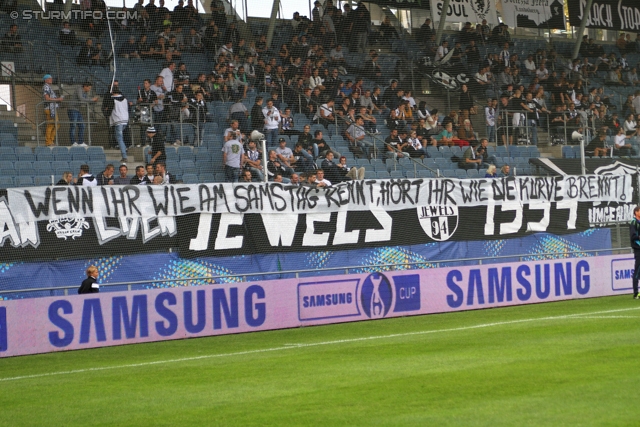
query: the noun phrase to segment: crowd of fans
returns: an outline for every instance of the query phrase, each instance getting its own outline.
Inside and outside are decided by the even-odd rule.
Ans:
[[[148,107],[162,138],[179,146],[177,122],[205,123],[210,119],[207,102],[232,102],[228,115],[231,125],[224,134],[224,164],[228,181],[238,181],[248,169],[255,181],[263,178],[258,159],[253,159],[248,135],[254,130],[262,131],[275,156],[268,177],[290,179],[293,174],[316,171],[318,158],[327,162],[327,154],[340,159],[320,130],[295,130],[295,114],[304,114],[307,119],[344,137],[355,157],[392,159],[429,157],[427,146],[469,146],[458,161],[462,168],[484,168],[482,143],[472,125],[471,116],[479,113],[475,99],[489,99],[484,109],[487,142],[507,145],[519,143],[538,144],[538,127],[548,127],[559,136],[574,131],[615,136],[614,154],[634,154],[628,139],[637,135],[635,115],[639,114],[640,96],[630,97],[620,121],[606,88],[589,87],[588,81],[598,72],[608,72],[607,84],[638,85],[636,69],[627,62],[626,55],[637,50],[638,42],[623,34],[617,43],[621,55],[605,55],[602,47],[585,38],[579,59],[565,64],[553,50],[538,49],[522,61],[514,51],[507,25],[501,24],[491,29],[485,21],[474,26],[468,22],[454,38],[450,65],[464,65],[474,77],[461,87],[459,109],[441,117],[382,72],[377,50],[372,49],[359,69],[348,68],[344,52],[366,52],[369,41],[394,39],[399,34],[387,19],[378,30],[372,29],[370,13],[361,1],[353,10],[347,3],[341,11],[328,0],[324,6],[315,1],[311,19],[295,13],[291,25],[293,36],[279,46],[269,47],[263,34],[256,42],[242,38],[234,22],[228,22],[221,0],[213,0],[211,18],[204,23],[190,0],[186,6],[182,1],[170,12],[161,1],[150,0],[146,6],[141,0],[134,6],[138,19],[132,22],[120,21],[119,28],[131,34],[115,54],[125,59],[161,59],[166,63],[156,75],[144,80],[138,90],[136,104]],[[115,85],[103,105],[125,164],[127,157],[127,117],[123,109],[108,107],[131,104]],[[76,61],[82,65],[106,65],[110,57],[90,38],[81,43],[68,23],[64,23],[59,35],[61,44],[82,45]],[[449,52],[449,40],[436,47],[434,31],[428,18],[419,30],[417,40],[423,45],[426,55],[441,61]],[[180,59],[184,52],[202,53],[213,62],[213,72],[193,76]],[[21,49],[18,31],[13,25],[3,40],[3,49]],[[295,147],[285,147],[292,155],[280,153],[279,135],[298,136]],[[502,51],[482,57],[478,45],[501,45]],[[98,22],[87,22],[84,29],[97,38],[103,30]],[[330,174],[335,180],[358,179],[359,174],[343,167],[350,174]],[[242,101],[259,92],[270,95],[256,98],[250,110]],[[596,156],[605,152],[597,144],[598,136],[588,147]],[[93,1],[82,7],[101,8],[102,1]],[[357,78],[342,80],[346,73],[355,73]],[[376,143],[381,130],[389,136]]]

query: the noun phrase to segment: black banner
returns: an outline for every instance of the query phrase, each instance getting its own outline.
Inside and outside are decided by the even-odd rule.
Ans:
[[[30,260],[44,261],[60,259],[75,259],[156,252],[167,252],[170,248],[179,246],[174,226],[172,231],[159,226],[157,218],[151,221],[109,218],[87,218],[79,217],[61,220],[41,221],[27,226],[2,224],[5,229],[0,232],[0,259],[4,262]]]
[[[621,31],[640,32],[640,3],[636,0],[594,0],[588,15],[587,28],[595,28]],[[568,4],[570,25],[576,27],[580,26],[583,17],[586,13],[585,9],[587,4],[587,0],[567,0]]]
[[[197,214],[178,217],[179,252],[182,257],[222,256],[262,253],[348,250],[369,247],[411,245],[448,241],[490,240],[520,237],[542,231],[557,234],[575,233],[589,228],[589,209],[592,203],[574,202],[518,204],[459,208],[435,206],[395,211],[364,212],[360,211],[319,214],[293,215],[276,223],[270,218],[257,214],[247,214],[241,218],[231,214]]]

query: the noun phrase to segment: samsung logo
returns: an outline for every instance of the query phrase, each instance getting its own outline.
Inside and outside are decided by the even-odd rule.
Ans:
[[[303,297],[303,308],[315,307],[319,307],[335,305],[350,304],[353,302],[353,295],[350,293],[341,293],[337,294],[315,295],[307,296]]]

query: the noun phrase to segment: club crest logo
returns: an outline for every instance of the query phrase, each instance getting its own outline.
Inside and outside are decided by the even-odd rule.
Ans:
[[[490,0],[471,0],[470,3],[473,10],[477,16],[480,20],[485,19],[490,11]]]
[[[391,283],[385,275],[380,273],[372,273],[364,280],[361,291],[361,306],[366,315],[370,318],[381,318],[387,315],[393,303],[393,292]]]
[[[417,208],[417,213],[421,227],[430,238],[437,241],[445,241],[452,237],[458,227],[459,219],[458,206],[440,205],[432,206],[421,206]]]
[[[82,235],[84,229],[89,229],[90,225],[86,221],[84,217],[67,216],[49,220],[49,223],[45,229],[50,232],[55,232],[57,237],[66,240],[70,237],[73,239]]]

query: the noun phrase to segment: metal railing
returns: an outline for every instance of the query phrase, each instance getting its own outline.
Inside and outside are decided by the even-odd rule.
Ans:
[[[375,264],[341,267],[327,267],[322,269],[323,272],[334,272],[347,275],[365,272],[382,271],[392,271],[431,268],[439,268],[451,263],[468,263],[464,265],[482,265],[484,261],[507,260],[512,260],[516,259],[521,262],[527,259],[541,260],[556,259],[562,259],[589,256],[598,256],[604,253],[627,253],[631,251],[631,246],[621,248],[607,248],[588,250],[526,254],[503,255],[482,257],[462,258],[432,261],[406,262]],[[257,277],[273,275],[292,275],[297,279],[306,276],[300,276],[307,273],[317,273],[319,269],[302,269],[300,270],[290,270],[236,274],[229,274],[170,279],[158,279],[110,283],[101,283],[99,287],[113,291],[121,291],[125,289],[108,289],[117,287],[124,288],[128,291],[133,291],[135,286],[139,289],[155,289],[154,284],[169,284],[177,282],[209,282],[191,286],[198,286],[206,284],[221,284],[251,281],[253,277]],[[0,291],[0,295],[19,294],[30,292],[51,292],[53,297],[56,292],[62,291],[64,295],[69,295],[69,290],[78,290],[78,285],[52,288],[36,288]],[[573,257],[568,257],[569,253],[578,255]],[[146,287],[141,285],[151,285]]]
[[[60,109],[65,108],[63,103],[69,101],[61,100],[52,101],[58,104],[55,114],[53,124],[56,128],[55,139],[55,145],[59,146],[59,128],[61,124],[80,124],[87,125],[87,129],[86,129],[88,145],[92,146],[92,138],[91,125],[97,125],[98,123],[94,118],[92,121],[93,108],[93,104],[85,104],[83,107],[87,109],[82,121],[63,120],[59,119]],[[45,105],[53,103],[50,101],[42,101],[35,105],[35,112],[36,138],[37,146],[41,146],[41,137],[43,133],[41,129],[42,126],[46,127],[51,124],[44,115]],[[77,107],[76,110],[80,111]]]

